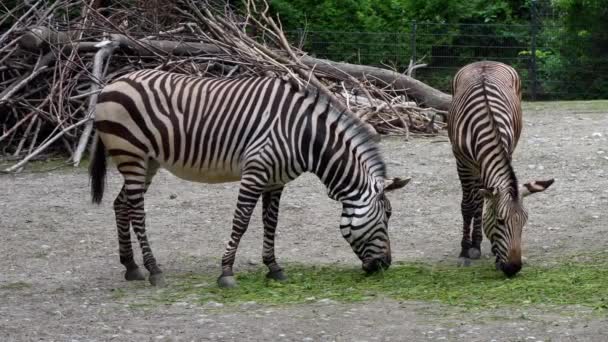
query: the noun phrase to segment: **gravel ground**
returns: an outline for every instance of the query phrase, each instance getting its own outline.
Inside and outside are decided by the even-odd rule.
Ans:
[[[112,170],[102,206],[90,205],[87,173],[82,169],[0,176],[0,302],[0,341],[77,340],[230,341],[234,340],[341,341],[462,340],[473,341],[605,341],[608,318],[598,317],[579,307],[483,310],[475,313],[437,303],[399,302],[383,299],[351,305],[324,300],[312,303],[279,307],[248,303],[235,307],[223,307],[218,303],[200,306],[184,303],[145,309],[127,305],[113,294],[115,289],[128,290],[132,286],[122,279],[123,268],[119,263],[111,202],[120,188],[121,178]],[[531,214],[524,236],[524,253],[530,261],[550,264],[559,255],[606,249],[604,233],[608,217],[608,105],[604,102],[527,104],[524,132],[513,163],[520,182],[553,177],[558,180],[547,192],[529,197],[525,202]],[[394,261],[456,261],[460,242],[460,188],[446,136],[405,140],[387,137],[382,143],[391,176],[411,176],[414,180],[399,192],[390,195],[393,207],[390,230]],[[219,275],[220,257],[229,234],[238,183],[208,185],[185,182],[161,170],[146,198],[149,237],[157,259],[168,277],[189,272]],[[277,258],[283,262],[360,264],[338,231],[340,204],[329,200],[321,183],[313,175],[305,175],[288,185],[282,200],[277,241]],[[259,207],[238,251],[236,270],[261,264],[262,231]],[[489,254],[487,240],[481,253]]]

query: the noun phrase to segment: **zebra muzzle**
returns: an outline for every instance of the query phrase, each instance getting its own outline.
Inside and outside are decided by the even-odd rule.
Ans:
[[[522,267],[522,263],[520,262],[506,262],[508,263],[497,262],[496,265],[497,270],[500,270],[509,278],[514,276],[520,271]]]
[[[371,274],[377,272],[381,270],[385,270],[389,268],[391,263],[391,257],[389,256],[384,256],[386,257],[374,258],[363,262],[362,268],[366,273]]]

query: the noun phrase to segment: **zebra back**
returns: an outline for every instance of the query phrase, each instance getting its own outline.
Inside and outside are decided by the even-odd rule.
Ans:
[[[521,82],[516,70],[506,64],[490,61],[483,61],[470,64],[459,70],[455,76],[452,84],[453,90],[453,99],[449,110],[448,125],[448,133],[460,148],[477,145],[481,140],[485,140],[489,137],[485,133],[489,133],[499,140],[495,143],[502,145],[509,159],[515,149],[521,133],[522,123],[521,96]],[[492,130],[484,132],[472,130],[480,120],[486,123]],[[463,129],[462,125],[466,125],[468,129]]]
[[[317,174],[329,188],[331,197],[339,200],[350,192],[369,186],[369,178],[383,179],[387,170],[368,126],[349,113],[336,110],[323,94],[302,89],[283,79],[263,77],[226,78],[203,78],[152,70],[141,70],[124,76],[105,87],[99,98],[95,123],[98,132],[110,141],[121,142],[110,153],[119,164],[123,155],[138,155],[156,160],[165,168],[183,179],[212,183],[239,180],[247,156],[264,150],[265,159],[261,162],[271,178],[270,183],[285,184],[307,170]],[[348,180],[342,179],[346,175],[355,176]]]

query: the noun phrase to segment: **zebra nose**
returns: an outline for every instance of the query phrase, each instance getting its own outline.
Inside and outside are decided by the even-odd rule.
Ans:
[[[510,278],[514,276],[520,271],[522,267],[522,263],[520,262],[510,262],[502,264],[501,264],[500,268],[506,276]]]

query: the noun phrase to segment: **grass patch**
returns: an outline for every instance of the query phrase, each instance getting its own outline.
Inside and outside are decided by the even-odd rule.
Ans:
[[[567,112],[577,113],[575,112],[591,113],[595,112],[602,113],[608,113],[608,100],[594,100],[592,101],[549,101],[527,102],[522,103],[524,111],[541,111],[556,110],[562,113]]]
[[[508,280],[499,272],[494,270],[488,261],[483,261],[474,266],[464,268],[446,265],[432,265],[420,263],[406,263],[393,266],[389,271],[367,277],[360,269],[331,266],[320,267],[297,265],[289,265],[285,268],[290,280],[283,283],[265,280],[265,269],[239,273],[237,277],[240,286],[233,289],[219,289],[214,278],[206,275],[190,274],[169,279],[169,287],[150,294],[150,304],[169,304],[182,301],[204,303],[212,301],[228,304],[234,304],[252,301],[264,304],[295,304],[327,299],[343,302],[363,301],[376,297],[392,298],[398,300],[433,301],[472,308],[491,308],[516,305],[580,305],[603,310],[608,308],[608,264],[605,257],[594,256],[583,262],[574,261],[546,267],[527,265],[518,276]]]
[[[32,287],[33,286],[29,283],[25,282],[18,281],[20,282],[7,283],[7,284],[0,285],[0,289],[5,290],[17,290],[28,289]]]
[[[74,170],[73,164],[68,162],[68,158],[59,156],[52,156],[42,160],[36,160],[28,162],[24,167],[22,173],[40,173],[69,171]],[[4,170],[16,164],[19,160],[12,160],[0,159],[0,170]],[[78,168],[86,170],[88,167],[89,162],[86,155],[81,161]]]

